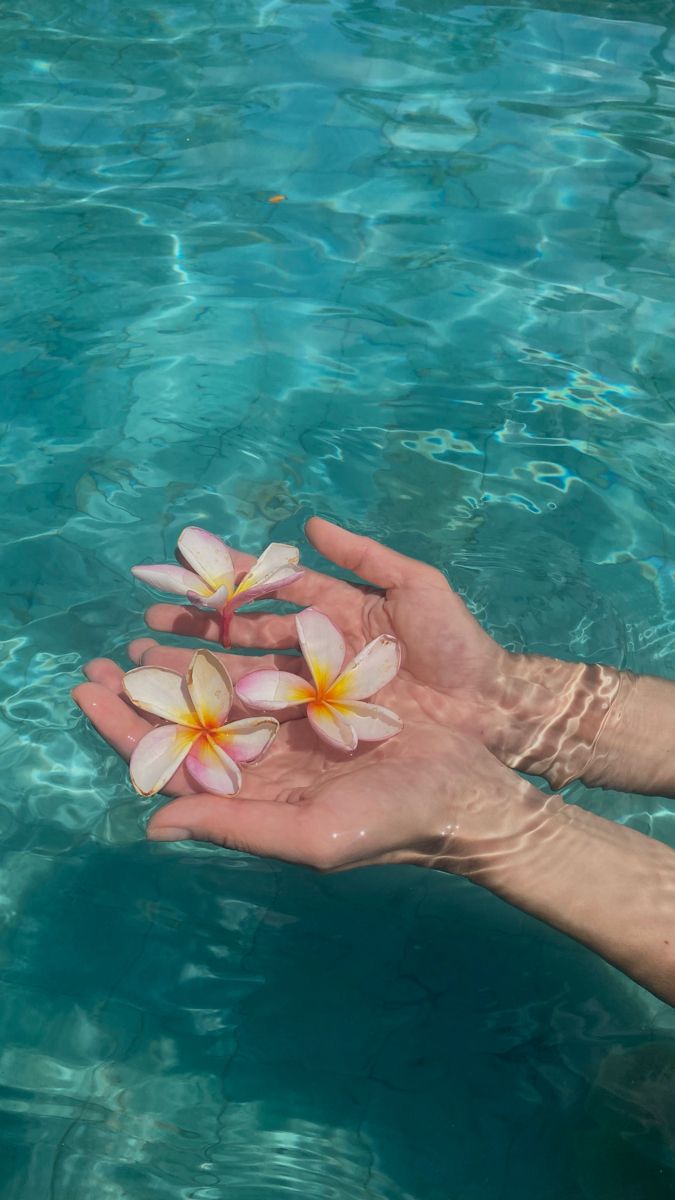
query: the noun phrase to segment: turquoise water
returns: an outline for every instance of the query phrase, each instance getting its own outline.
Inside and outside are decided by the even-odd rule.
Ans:
[[[391,867],[331,878],[198,846],[146,845],[141,829],[152,806],[131,793],[124,771],[68,702],[85,659],[106,651],[124,662],[124,641],[141,633],[146,596],[127,574],[131,562],[169,558],[181,527],[197,522],[244,546],[299,539],[310,512],[330,516],[440,565],[503,644],[675,674],[675,432],[673,234],[675,7],[655,0],[476,7],[429,0],[133,2],[129,0],[20,0],[0,13],[1,354],[4,690],[0,819],[1,897],[0,1190],[4,1200],[271,1200],[288,1195],[343,1200],[662,1200],[674,1191],[673,1013],[580,947],[456,879]],[[570,788],[569,797],[675,844],[670,803]]]

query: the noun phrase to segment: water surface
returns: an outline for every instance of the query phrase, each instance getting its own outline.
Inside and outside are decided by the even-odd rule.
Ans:
[[[84,660],[105,651],[122,661],[148,598],[127,574],[131,562],[169,558],[181,527],[197,522],[244,546],[299,539],[306,516],[317,511],[439,565],[503,644],[667,674],[675,673],[673,162],[675,8],[655,0],[471,6],[437,0],[133,2],[129,0],[21,1],[0,13],[1,384],[5,688],[0,815],[3,939],[0,1159],[3,1200],[271,1200],[287,1194],[337,1200],[660,1200],[673,1194],[672,1018],[668,1010],[582,948],[459,881],[411,870],[376,869],[332,878],[201,847],[147,846],[141,832],[151,806],[131,794],[125,772],[68,703]],[[666,801],[574,789],[569,798],[675,844],[671,807]]]

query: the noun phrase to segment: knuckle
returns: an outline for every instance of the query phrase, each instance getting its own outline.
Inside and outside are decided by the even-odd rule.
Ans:
[[[449,588],[449,584],[446,576],[440,569],[428,564],[424,564],[425,573],[425,577],[428,583],[437,587],[442,587]]]
[[[357,543],[354,549],[353,562],[352,569],[359,573],[366,567],[371,558],[377,544],[370,538],[364,535],[359,535]]]
[[[152,647],[147,649],[141,654],[140,665],[147,666],[161,666],[164,660],[164,656],[161,648],[157,647]]]

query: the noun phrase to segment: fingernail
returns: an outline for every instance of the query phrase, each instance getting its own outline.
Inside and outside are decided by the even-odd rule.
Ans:
[[[191,839],[191,832],[184,828],[168,826],[150,827],[145,833],[149,840],[162,841],[178,841]]]

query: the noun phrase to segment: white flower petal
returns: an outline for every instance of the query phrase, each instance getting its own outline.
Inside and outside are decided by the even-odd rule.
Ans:
[[[355,731],[351,726],[332,705],[325,703],[313,702],[308,705],[307,713],[310,723],[316,732],[322,739],[335,748],[349,753],[357,747],[357,736]]]
[[[177,565],[165,564],[157,565],[143,565],[131,567],[131,572],[137,579],[161,591],[185,597],[191,591],[197,594],[201,598],[212,593],[198,575]]]
[[[199,650],[194,655],[186,673],[186,685],[200,724],[206,729],[217,729],[225,724],[231,707],[234,693],[232,682],[225,666],[213,653],[207,650]]]
[[[339,675],[345,656],[345,644],[341,633],[329,618],[318,610],[310,607],[304,610],[296,616],[296,626],[301,649],[319,694],[325,692]]]
[[[209,592],[208,595],[200,594],[192,589],[187,592],[187,598],[190,603],[203,610],[214,611],[223,611],[228,605],[232,603],[229,598],[230,594],[227,587],[223,586],[214,592]]]
[[[202,736],[194,745],[186,761],[186,767],[190,775],[200,788],[218,795],[235,795],[241,787],[241,773],[235,762],[207,736]]]
[[[301,578],[304,572],[290,568],[283,568],[265,582],[254,585],[245,589],[240,585],[235,594],[232,603],[237,608],[268,595],[275,593],[281,588],[286,586]]]
[[[274,669],[261,669],[250,672],[240,679],[236,685],[236,693],[243,702],[251,707],[266,710],[279,710],[295,705],[307,703],[315,698],[315,691],[312,685],[295,674]]]
[[[299,559],[299,552],[297,548],[289,545],[278,543],[271,543],[261,555],[253,566],[239,583],[236,589],[236,595],[269,584],[274,588],[281,586],[283,582],[289,582],[288,575],[300,573],[296,570]]]
[[[198,731],[175,725],[165,725],[152,730],[142,738],[133,751],[130,762],[130,773],[132,784],[141,795],[150,796],[161,790],[170,780],[189,753],[194,742],[200,736]]]
[[[391,710],[380,705],[358,701],[351,701],[342,703],[331,703],[330,707],[354,730],[359,741],[378,741],[385,740],[394,736],[402,730],[403,724],[399,717]]]
[[[179,725],[191,727],[199,727],[199,721],[184,680],[181,675],[168,669],[159,667],[140,667],[127,672],[123,679],[124,692],[136,707]]]
[[[376,693],[394,678],[400,667],[400,646],[396,639],[388,635],[383,635],[368,644],[348,665],[332,685],[326,698],[332,701],[359,700],[366,699]]]
[[[250,764],[259,760],[267,751],[279,729],[279,723],[274,717],[254,717],[238,720],[211,734],[211,740],[235,762]]]
[[[216,535],[197,527],[188,527],[182,531],[178,541],[178,549],[181,555],[194,571],[208,584],[211,591],[216,591],[222,587],[227,587],[229,595],[233,592],[235,574],[232,558],[228,547]]]

